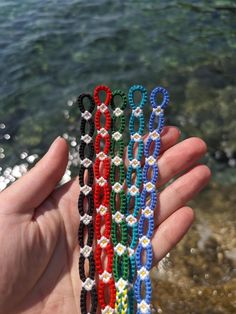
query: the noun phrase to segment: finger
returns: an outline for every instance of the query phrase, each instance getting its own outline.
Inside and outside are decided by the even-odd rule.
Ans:
[[[176,175],[189,168],[196,163],[199,159],[203,157],[207,150],[207,147],[204,141],[199,138],[192,137],[185,140],[175,145],[164,152],[160,157],[158,161],[159,172],[158,185],[159,186],[163,185],[171,179]]]
[[[166,126],[163,129],[162,133],[161,131],[161,146],[160,153],[164,153],[163,152],[177,143],[179,139],[181,134],[180,130],[176,127],[172,126]],[[145,142],[146,144],[146,141]]]
[[[170,250],[176,246],[176,245],[182,238],[187,232],[191,226],[194,220],[194,214],[193,210],[189,207],[182,207],[175,212],[159,225],[159,227],[155,229],[154,234],[152,240],[154,265],[163,258]]]
[[[64,138],[58,137],[53,143],[48,151],[40,161],[28,172],[0,194],[0,204],[1,212],[12,213],[20,212],[21,213],[28,213],[40,204],[53,190],[64,174],[68,160],[68,146]]]
[[[80,190],[79,179],[78,177],[74,177],[74,178],[60,186],[56,188],[42,205],[37,208],[34,215],[34,219],[41,225],[41,230],[48,227],[47,223],[45,223],[45,220],[48,220],[48,216],[44,213],[47,212],[53,215],[55,211],[51,211],[52,208],[56,209],[57,214],[59,210],[60,215],[63,219],[67,237],[69,247],[74,248],[76,247],[78,242],[77,235],[79,224],[79,217],[78,202]]]
[[[160,152],[162,153],[169,148],[177,143],[180,137],[180,132],[178,128],[173,126],[165,126],[161,134],[161,150]],[[128,160],[128,156],[127,149],[126,147],[124,157],[125,155],[125,163],[126,167],[129,165]],[[144,143],[146,143],[148,136],[148,134],[144,136]],[[137,146],[136,144],[134,148],[135,150],[134,156],[137,152]],[[142,163],[144,163],[144,159],[143,157]]]
[[[63,199],[63,201],[68,203],[68,205],[72,203],[74,204],[77,200],[79,196],[80,190],[79,178],[80,177],[76,176],[69,181],[65,183],[56,189],[55,190],[53,193],[53,195],[54,199],[58,199],[58,202],[60,201],[60,199]],[[56,204],[58,205],[60,203],[58,203]]]
[[[159,225],[178,209],[185,205],[189,201],[197,195],[205,186],[209,182],[211,175],[210,169],[204,165],[197,165],[186,173],[177,179],[163,190],[159,195],[159,201],[158,207],[155,213],[156,217],[155,218],[155,224]]]

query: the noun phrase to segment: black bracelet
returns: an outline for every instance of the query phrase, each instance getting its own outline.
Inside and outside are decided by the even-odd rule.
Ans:
[[[79,267],[79,272],[82,283],[82,288],[80,298],[81,313],[84,314],[90,313],[95,314],[97,307],[97,292],[95,282],[95,268],[94,253],[92,249],[93,244],[94,232],[93,221],[92,221],[94,210],[94,203],[92,189],[94,178],[93,166],[94,148],[92,137],[95,129],[93,120],[92,119],[92,113],[95,107],[95,104],[93,98],[90,94],[81,94],[78,98],[77,102],[81,113],[81,123],[80,127],[81,135],[81,141],[79,150],[80,162],[79,180],[80,186],[80,193],[78,201],[78,208],[80,216],[80,223],[78,231],[78,240],[80,248]],[[86,97],[89,103],[88,109],[86,110],[83,102]],[[86,259],[88,260],[89,270],[87,275],[85,268]],[[90,292],[90,299],[89,303],[87,296]],[[85,233],[87,233],[87,240],[85,240]],[[87,171],[87,178],[84,177]]]

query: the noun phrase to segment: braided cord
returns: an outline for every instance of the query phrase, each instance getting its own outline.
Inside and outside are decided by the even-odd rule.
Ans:
[[[164,125],[164,110],[167,106],[169,102],[169,96],[167,91],[161,87],[157,87],[152,92],[150,96],[150,100],[152,107],[152,111],[149,122],[149,135],[144,149],[145,163],[143,170],[143,189],[141,195],[141,207],[142,211],[138,226],[139,242],[136,253],[137,277],[135,284],[135,296],[137,300],[138,314],[145,314],[143,313],[151,314],[151,300],[152,292],[151,281],[149,273],[151,269],[152,263],[153,251],[152,253],[151,239],[153,235],[154,227],[154,212],[157,202],[157,195],[156,186],[158,175],[158,169],[157,160],[160,150],[160,134]],[[156,100],[159,93],[163,98],[162,102],[159,106]],[[145,288],[145,296],[142,296],[141,290],[143,285]]]
[[[124,110],[127,104],[127,97],[121,90],[117,90],[112,93],[112,99],[111,106],[113,110],[112,125],[111,155],[112,161],[110,180],[112,186],[111,197],[112,225],[111,235],[114,248],[113,271],[116,287],[116,298],[115,313],[127,313],[128,299],[127,301],[128,285],[128,256],[127,245],[128,241],[127,226],[125,218],[126,212],[126,195],[123,188],[125,177],[125,170],[123,161],[124,147],[123,135],[125,128],[125,118],[123,110]],[[118,108],[115,104],[115,99],[118,95],[121,99],[122,103]]]
[[[128,190],[127,193],[127,215],[126,219],[128,228],[128,233],[130,237],[128,245],[129,261],[129,273],[128,278],[129,282],[128,301],[129,306],[128,313],[134,313],[134,294],[133,285],[136,273],[135,250],[138,243],[138,223],[137,219],[140,211],[140,190],[142,182],[142,172],[141,161],[143,154],[143,150],[144,146],[142,138],[144,129],[144,123],[143,108],[147,100],[147,91],[142,85],[135,85],[130,88],[128,96],[129,104],[131,105],[132,111],[129,122],[130,140],[128,147],[128,156],[129,164],[127,172],[126,181]],[[141,92],[142,97],[140,104],[135,104],[134,99],[134,92]],[[138,130],[135,132],[135,121],[138,122]],[[137,147],[137,153],[136,150],[136,145]]]
[[[79,194],[78,206],[80,217],[80,222],[78,232],[78,239],[80,247],[79,268],[79,272],[82,283],[82,287],[80,301],[81,313],[85,314],[89,312],[95,314],[97,306],[97,293],[95,283],[95,266],[94,257],[92,249],[94,233],[93,223],[92,218],[94,210],[94,204],[92,192],[92,188],[94,177],[93,167],[94,149],[92,138],[94,131],[94,123],[92,119],[92,113],[95,107],[93,99],[90,94],[81,94],[78,98],[77,102],[81,113],[81,123],[80,127],[81,135],[81,142],[79,150],[80,163],[79,180],[82,193]],[[86,97],[89,102],[89,107],[86,111],[83,102]],[[86,258],[88,261],[89,269],[87,277],[85,268]],[[89,292],[91,301],[89,303],[87,296]],[[85,173],[89,174],[85,180]],[[85,240],[85,233],[89,234]],[[86,131],[88,127],[90,131]],[[91,309],[87,310],[88,306]]]
[[[103,85],[95,87],[94,95],[94,99],[97,106],[97,110],[95,114],[95,126],[97,130],[97,135],[95,141],[95,146],[96,158],[94,166],[94,170],[96,181],[95,185],[94,200],[97,212],[95,222],[95,230],[97,241],[95,252],[95,258],[96,268],[99,276],[98,281],[98,299],[102,314],[113,313],[115,308],[116,292],[114,280],[112,276],[113,254],[113,248],[110,240],[111,230],[110,196],[110,186],[108,181],[110,173],[110,160],[108,156],[110,149],[110,136],[108,132],[111,127],[111,117],[108,109],[112,96],[111,90],[107,87]],[[103,104],[99,97],[99,92],[104,91],[106,92],[106,98]],[[101,125],[101,121],[102,115],[105,120],[104,126]],[[109,302],[106,301],[105,294],[106,292],[109,296]]]

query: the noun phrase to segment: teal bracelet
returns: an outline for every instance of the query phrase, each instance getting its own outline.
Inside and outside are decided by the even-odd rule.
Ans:
[[[129,262],[129,274],[128,278],[129,282],[128,301],[129,306],[128,309],[128,314],[134,313],[134,294],[133,285],[136,274],[135,250],[138,243],[138,223],[137,219],[139,214],[140,206],[140,190],[142,182],[142,172],[141,161],[143,154],[143,150],[144,146],[143,141],[144,123],[143,108],[147,100],[147,91],[143,86],[139,85],[135,85],[130,88],[128,96],[129,103],[132,109],[129,124],[130,137],[130,141],[128,145],[128,156],[129,164],[127,172],[126,181],[128,190],[127,193],[127,214],[126,219],[128,228],[128,232],[131,238],[128,244]],[[135,104],[134,99],[134,92],[141,92],[142,96],[140,104]],[[138,121],[139,126],[137,131],[135,131],[135,120],[139,120]],[[138,150],[135,154],[135,148],[136,144],[138,146]],[[134,200],[134,209],[131,208],[131,205]],[[135,180],[132,178],[135,177]]]

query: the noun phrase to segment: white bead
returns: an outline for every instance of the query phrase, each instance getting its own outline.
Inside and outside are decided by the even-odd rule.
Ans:
[[[140,167],[140,161],[136,159],[132,159],[130,162],[130,164],[135,170],[139,165]]]
[[[136,225],[137,220],[132,214],[128,216],[127,215],[126,220],[127,224],[132,227],[135,223]]]
[[[114,113],[115,116],[118,117],[123,114],[123,112],[120,108],[116,108],[113,113]]]
[[[97,213],[100,213],[102,216],[106,214],[108,209],[106,206],[102,205],[100,205],[98,209],[97,207]]]
[[[101,309],[101,314],[113,314],[114,313],[114,309],[112,308],[108,305],[103,309]]]
[[[122,160],[119,156],[115,156],[112,160],[112,163],[116,165],[117,166],[119,166],[121,164]]]
[[[121,223],[124,218],[124,216],[121,212],[117,211],[116,213],[112,215],[112,217],[115,221],[115,222],[119,224],[120,223]]]
[[[138,192],[139,194],[139,189],[134,185],[133,185],[129,188],[128,189],[129,193],[133,196],[135,196]]]
[[[150,138],[155,141],[156,140],[159,138],[160,138],[160,134],[155,130],[154,131],[149,133]]]
[[[147,218],[153,215],[153,211],[151,210],[149,206],[147,206],[143,209],[142,210],[142,215],[143,215]]]
[[[107,109],[108,110],[107,106],[103,103],[99,106],[97,106],[98,110],[99,110],[104,113]]]
[[[109,239],[104,236],[103,236],[97,241],[99,245],[103,248],[105,248],[109,242]]]
[[[97,131],[99,135],[100,134],[103,138],[104,137],[108,134],[108,132],[105,128],[101,128],[101,129]]]
[[[104,271],[100,276],[99,274],[99,279],[103,281],[104,283],[108,283],[112,276],[112,274],[106,271]]]
[[[149,272],[145,267],[143,267],[141,268],[141,269],[137,271],[141,279],[144,280],[147,276],[148,278]]]
[[[82,160],[81,159],[81,164],[86,168],[88,168],[92,163],[92,161],[90,159],[86,158]]]
[[[82,248],[80,248],[80,253],[86,258],[90,256],[92,249],[90,246],[86,245]]]
[[[82,282],[82,287],[83,287],[88,291],[92,290],[93,287],[95,283],[95,280],[93,280],[89,278],[88,278],[84,281],[86,282]]]
[[[116,287],[118,291],[122,291],[120,292],[124,291],[125,288],[126,290],[128,283],[128,281],[123,279],[124,278],[120,278],[115,284]]]
[[[82,117],[86,120],[87,120],[91,119],[92,115],[89,111],[86,110],[86,111],[82,113]]]
[[[87,214],[84,214],[84,215],[80,217],[81,221],[86,225],[87,225],[91,222],[92,218],[93,217]]]
[[[155,189],[155,185],[151,182],[148,182],[144,184],[144,188],[149,192],[151,192]]]
[[[91,142],[92,138],[87,134],[83,136],[81,136],[81,140],[85,142],[87,144],[89,144]]]
[[[141,312],[142,314],[146,314],[150,312],[150,305],[148,304],[143,300],[142,299],[141,303],[138,303],[138,308]]]
[[[156,160],[153,156],[149,156],[148,158],[145,158],[145,162],[149,165],[151,166],[155,164]]]
[[[134,113],[135,117],[139,117],[142,113],[142,109],[139,107],[138,107],[134,110],[133,111],[133,115]]]
[[[163,109],[161,109],[161,106],[157,106],[157,108],[153,108],[153,111],[156,116],[159,116],[162,112],[163,114]]]
[[[80,188],[82,193],[85,195],[87,195],[91,192],[92,188],[90,186],[86,185],[84,185],[84,186]]]
[[[99,186],[103,187],[107,182],[107,180],[102,177],[101,176],[98,180],[97,178],[97,184],[98,182]]]
[[[135,134],[131,135],[131,140],[132,138],[135,142],[139,142],[142,138],[142,136],[138,133],[133,133]]]
[[[117,133],[116,131],[113,135],[112,133],[112,138],[116,141],[120,140],[122,136],[122,134],[121,133],[117,131]]]
[[[150,239],[145,236],[144,236],[140,238],[139,241],[142,245],[145,249],[150,243]]]
[[[120,256],[126,251],[126,246],[125,246],[120,243],[118,243],[114,248],[115,252]]]
[[[100,153],[96,154],[96,157],[100,159],[102,161],[108,157],[104,152],[98,152]]]
[[[112,186],[112,191],[113,189],[116,193],[120,193],[123,187],[119,182],[117,182]]]

